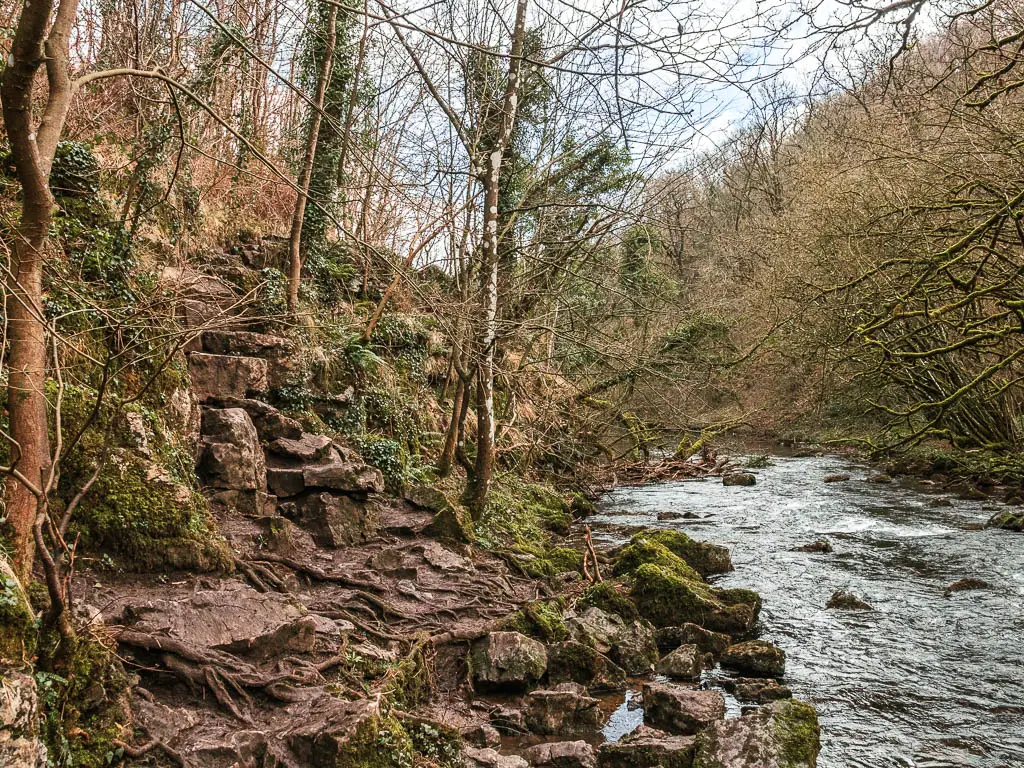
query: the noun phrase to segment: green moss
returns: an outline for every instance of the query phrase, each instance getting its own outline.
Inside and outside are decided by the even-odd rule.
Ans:
[[[732,606],[742,604],[750,606],[754,612],[755,619],[759,615],[763,605],[761,597],[756,591],[742,588],[729,588],[727,589],[718,589],[714,590],[715,596],[722,602],[727,605]]]
[[[647,531],[634,536],[632,542],[644,540],[651,541],[661,544],[703,576],[733,571],[729,550],[724,547],[709,543],[696,541],[680,531],[663,529]]]
[[[604,581],[586,588],[577,604],[581,608],[596,607],[608,613],[617,614],[627,621],[632,621],[639,618],[637,607],[619,585],[611,581]]]
[[[807,768],[814,765],[820,748],[820,730],[816,710],[809,704],[796,700],[789,700],[774,706],[774,723],[775,737],[779,746],[780,768]]]
[[[751,630],[756,620],[751,606],[742,602],[727,604],[720,600],[715,590],[701,582],[681,577],[672,569],[648,563],[640,566],[634,574],[633,585],[630,595],[637,606],[640,615],[659,627],[676,626],[688,623],[693,623],[711,630],[741,637]]]
[[[333,757],[335,768],[411,768],[414,764],[414,750],[412,740],[394,716],[374,716],[366,719]],[[316,764],[328,765],[324,762]]]
[[[539,600],[524,604],[521,608],[512,614],[502,622],[502,629],[508,631],[515,631],[527,636],[534,637],[545,642],[555,642],[563,640],[569,635],[563,617],[565,606],[563,599],[557,598],[552,600]]]
[[[0,666],[12,666],[19,667],[30,663],[35,653],[37,641],[38,627],[32,608],[24,591],[11,571],[4,555],[0,552]]]
[[[554,547],[547,554],[547,558],[551,563],[557,573],[572,572],[578,572],[582,570],[584,557],[582,552],[578,550],[566,547]]]
[[[36,672],[36,679],[45,715],[41,734],[53,765],[92,768],[111,765],[120,751],[114,740],[123,739],[130,718],[129,695],[130,681],[117,656],[103,643],[89,636],[80,635],[70,648],[49,637],[45,642],[41,653],[52,660],[52,672]]]
[[[639,567],[645,564],[652,564],[668,570],[675,574],[680,578],[699,582],[703,581],[702,577],[681,558],[675,554],[662,544],[649,538],[641,536],[634,538],[631,543],[620,553],[612,572],[618,576],[627,576],[635,573]]]
[[[402,720],[402,725],[410,738],[417,757],[427,765],[439,768],[463,768],[462,755],[463,742],[461,736],[456,730],[438,723],[409,717]]]
[[[568,508],[560,494],[552,488],[538,483],[529,483],[510,473],[497,478],[485,508],[477,521],[476,528],[480,544],[491,549],[510,548],[515,551],[541,557],[545,556],[551,532],[566,533],[572,520]]]

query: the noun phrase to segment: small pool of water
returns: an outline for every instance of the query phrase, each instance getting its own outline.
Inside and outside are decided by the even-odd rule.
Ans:
[[[716,585],[753,587],[765,600],[760,634],[787,652],[787,683],[797,696],[817,706],[823,728],[820,768],[1024,768],[1024,535],[981,527],[993,512],[992,504],[954,499],[899,484],[866,483],[867,470],[835,457],[775,458],[773,466],[758,471],[755,487],[723,487],[719,479],[618,488],[603,499],[593,523],[595,540],[606,545],[621,543],[637,527],[679,528],[695,538],[730,546],[736,571],[716,581]],[[868,613],[824,610],[830,594],[841,589],[851,590],[875,607]],[[983,578],[992,588],[943,596],[948,584],[965,577]],[[828,539],[835,550],[831,555],[794,552],[793,548],[817,539]],[[850,473],[850,482],[824,484],[825,475]],[[697,515],[696,519],[656,519],[662,512]],[[637,717],[623,706],[608,725],[621,731],[614,718]]]

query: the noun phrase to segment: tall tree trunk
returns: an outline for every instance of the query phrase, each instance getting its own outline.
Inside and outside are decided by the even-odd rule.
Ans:
[[[10,58],[0,80],[0,101],[10,146],[22,192],[22,205],[10,272],[6,275],[9,355],[8,360],[8,400],[11,467],[13,472],[6,479],[6,513],[14,550],[14,568],[20,579],[27,584],[35,554],[34,529],[49,479],[51,462],[45,390],[47,356],[42,287],[43,256],[55,205],[49,189],[50,170],[69,107],[71,94],[68,66],[68,40],[78,0],[62,0],[50,27],[53,5],[50,0],[26,0],[11,48]],[[34,80],[45,62],[49,94],[38,127],[33,127]]]
[[[324,107],[326,90],[330,79],[336,40],[336,32],[338,5],[331,2],[329,11],[325,47],[318,80],[308,139],[303,163],[297,184],[298,194],[292,220],[289,244],[289,253],[288,310],[290,315],[296,315],[302,267],[301,252],[300,248],[303,222]]]
[[[509,66],[499,128],[494,144],[489,149],[488,163],[483,178],[484,192],[483,235],[481,265],[481,299],[479,353],[476,394],[477,404],[477,448],[474,483],[470,501],[475,515],[479,516],[485,506],[490,489],[495,461],[494,363],[497,334],[498,298],[500,177],[503,156],[513,134],[518,108],[528,0],[518,0],[511,44]]]

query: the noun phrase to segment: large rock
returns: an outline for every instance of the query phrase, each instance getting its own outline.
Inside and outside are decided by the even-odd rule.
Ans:
[[[644,723],[673,734],[692,735],[725,716],[725,699],[719,691],[686,688],[670,684],[648,683],[643,686]]]
[[[872,610],[871,606],[852,592],[844,590],[834,592],[826,605],[826,609],[845,610]]]
[[[656,631],[656,641],[660,650],[665,651],[670,651],[684,644],[695,645],[704,653],[708,653],[717,658],[732,644],[732,639],[729,635],[712,631],[691,623],[687,623],[680,626],[664,627]]]
[[[777,680],[771,679],[740,677],[740,678],[722,680],[723,687],[732,693],[738,700],[763,704],[792,697],[792,693],[789,688],[781,684]]]
[[[722,655],[720,661],[721,667],[755,677],[782,677],[785,672],[785,652],[767,641],[754,640],[740,643],[730,646]]]
[[[566,736],[596,731],[599,727],[602,719],[598,700],[589,696],[583,686],[570,682],[557,685],[554,689],[533,691],[526,698],[523,709],[524,719],[527,728],[534,733],[544,736]]]
[[[241,399],[266,392],[268,388],[266,361],[258,358],[225,356],[194,352],[189,355],[189,371],[193,390],[201,402],[215,401],[231,397]]]
[[[202,419],[202,448],[198,469],[199,475],[205,485],[213,489],[266,491],[266,468],[264,454],[254,425],[246,411],[240,408],[223,409],[204,409]]]
[[[642,725],[635,731],[617,742],[601,744],[598,751],[598,768],[690,768],[695,746],[695,736],[687,736],[671,735],[655,729]]]
[[[524,756],[532,766],[539,768],[596,768],[596,758],[593,748],[586,741],[581,741],[547,743],[536,745],[526,750]]]
[[[380,470],[365,463],[357,454],[350,452],[343,453],[333,449],[326,462],[317,464],[307,464],[302,467],[303,482],[307,488],[323,488],[341,491],[347,493],[363,494],[384,491],[384,479]]]
[[[333,548],[362,543],[376,534],[380,527],[380,511],[374,500],[356,499],[346,495],[324,491],[307,494],[279,505],[279,512],[310,532],[320,546]]]
[[[6,672],[0,671],[0,766],[10,766],[14,768],[42,768],[48,764],[46,748],[39,736],[40,715],[38,693],[34,677],[23,672],[11,670]]]
[[[742,473],[736,472],[723,476],[722,484],[725,486],[754,486],[756,483],[756,477],[750,473]]]
[[[815,768],[820,745],[820,732],[816,712],[811,705],[794,700],[774,702],[744,716],[715,723],[697,737],[693,764],[693,768]]]
[[[723,546],[693,539],[683,532],[669,529],[645,531],[633,537],[632,541],[636,542],[642,539],[659,543],[681,559],[703,577],[730,572],[734,570],[729,549]]]
[[[180,317],[187,328],[200,328],[223,320],[233,315],[237,308],[239,298],[233,286],[225,280],[199,271],[187,266],[182,267],[170,266],[164,268],[158,277],[160,287],[171,295],[175,314]]]
[[[268,382],[271,387],[282,387],[291,383],[299,369],[299,357],[294,343],[289,339],[283,337],[248,331],[211,330],[202,333],[202,344],[204,352],[220,355],[237,355],[264,358],[268,365]]]
[[[302,467],[277,467],[269,466],[267,470],[267,484],[268,490],[280,499],[300,495],[305,489],[304,472]]]
[[[474,642],[471,649],[471,666],[474,679],[482,688],[502,688],[523,689],[531,687],[544,675],[547,665],[547,653],[543,644],[516,632],[494,632]]]
[[[286,416],[276,408],[260,400],[249,398],[222,398],[219,402],[224,408],[242,408],[248,413],[253,422],[261,440],[269,443],[278,438],[297,439],[301,436],[303,431],[300,423],[296,420]]]
[[[741,601],[730,605],[719,598],[715,590],[706,584],[682,577],[670,569],[652,564],[643,564],[635,572],[631,594],[641,614],[657,627],[677,626],[688,623],[696,624],[712,631],[725,633],[735,637],[747,635],[753,628],[756,622],[756,607]]]
[[[659,657],[652,627],[646,621],[638,620],[627,622],[619,615],[606,612],[593,605],[577,617],[570,618],[566,623],[572,638],[607,655],[628,674],[636,675],[649,673]]]
[[[280,437],[270,442],[268,448],[270,452],[282,458],[298,462],[319,462],[329,458],[332,451],[333,442],[330,437],[308,433],[303,433],[297,438]]]
[[[703,655],[701,651],[696,645],[684,644],[675,649],[659,661],[655,668],[656,672],[673,679],[693,681],[699,680],[703,669]]]
[[[490,748],[479,749],[470,747],[465,747],[462,752],[463,764],[465,768],[529,768],[527,761],[519,756],[503,756],[494,749]]]
[[[548,646],[548,678],[552,683],[575,682],[584,685],[590,690],[597,692],[620,690],[626,687],[627,681],[626,672],[605,655],[589,645],[574,641],[568,641],[562,643]]]

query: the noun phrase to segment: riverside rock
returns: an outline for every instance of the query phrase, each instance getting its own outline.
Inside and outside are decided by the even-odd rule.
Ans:
[[[692,623],[687,623],[680,626],[675,626],[660,628],[656,633],[656,639],[659,649],[663,651],[670,651],[684,644],[696,645],[704,653],[709,653],[716,657],[720,656],[733,641],[729,635],[711,631]]]
[[[655,671],[672,679],[685,680],[699,680],[703,667],[703,654],[697,645],[685,644],[680,646],[661,659],[655,667]]]
[[[471,661],[474,680],[484,688],[500,688],[525,689],[535,684],[545,673],[547,666],[547,652],[543,644],[517,632],[494,632],[474,642],[471,649]]]
[[[548,646],[548,678],[552,683],[575,682],[585,686],[590,690],[598,692],[616,690],[626,688],[627,678],[626,672],[605,655],[589,645],[574,641],[567,641],[562,643]]]
[[[697,736],[692,767],[697,768],[815,768],[820,745],[820,731],[816,712],[810,704],[790,699],[769,704],[741,717],[716,722]]]
[[[531,765],[540,768],[596,768],[596,759],[594,749],[586,741],[581,741],[546,743],[533,746],[526,750],[523,755]]]
[[[734,568],[728,548],[720,545],[696,540],[681,531],[664,530],[646,531],[633,537],[633,543],[643,540],[655,542],[665,547],[703,577],[731,572]]]
[[[644,674],[650,671],[658,656],[653,627],[647,621],[637,620],[628,623],[620,616],[594,606],[587,608],[580,616],[567,620],[567,626],[574,640],[590,646],[607,655],[628,674]]]
[[[590,697],[582,685],[570,682],[560,684],[549,690],[534,690],[526,698],[523,709],[524,721],[528,729],[534,733],[545,736],[564,736],[590,732],[598,729],[602,718],[598,699]]]
[[[723,680],[723,687],[732,693],[738,700],[763,704],[792,697],[792,693],[789,688],[781,684],[776,679],[752,678],[737,678],[730,680]]]
[[[964,578],[950,584],[944,592],[944,596],[949,596],[955,592],[987,589],[992,588],[990,584],[983,580],[975,578]]]
[[[669,684],[648,683],[643,686],[644,720],[645,724],[674,734],[691,735],[725,717],[725,700],[720,692],[711,690],[701,690]]]
[[[795,547],[792,551],[802,552],[824,554],[833,553],[833,546],[826,540],[822,539]]]
[[[677,626],[688,623],[696,624],[710,630],[736,636],[744,636],[752,630],[756,621],[755,607],[743,602],[727,604],[717,597],[713,589],[704,583],[683,578],[671,570],[652,564],[644,564],[638,568],[634,576],[631,595],[642,615],[657,627]]]
[[[844,610],[873,610],[871,605],[864,601],[852,592],[845,590],[841,590],[834,593],[833,594],[826,605],[826,609]]]
[[[785,672],[785,652],[768,642],[756,640],[731,645],[722,655],[720,661],[723,668],[758,677],[782,677]]]
[[[754,486],[756,483],[756,477],[750,473],[737,473],[725,474],[722,479],[723,486]]]
[[[619,742],[602,744],[598,750],[598,768],[681,768],[690,768],[695,747],[695,736],[672,735],[642,724],[632,733],[624,737]]]

